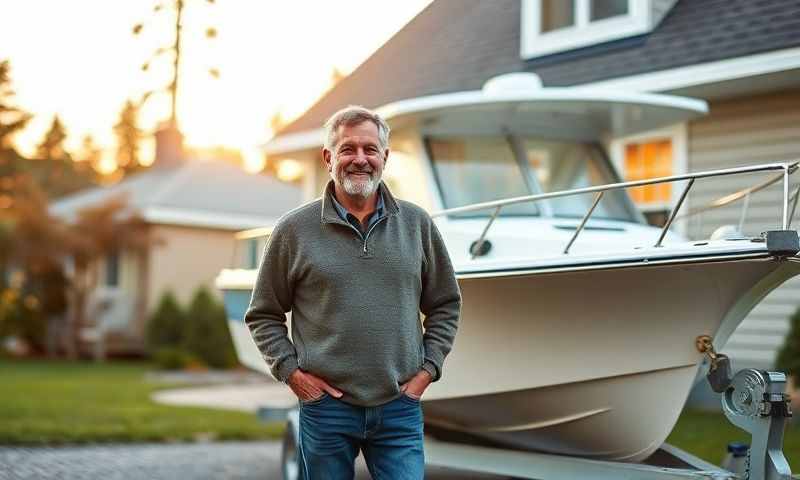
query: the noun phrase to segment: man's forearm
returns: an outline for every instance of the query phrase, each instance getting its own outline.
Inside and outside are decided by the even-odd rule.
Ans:
[[[295,347],[289,339],[285,322],[255,313],[251,307],[245,315],[245,322],[249,329],[255,343],[274,377],[284,383],[289,376],[298,366]]]

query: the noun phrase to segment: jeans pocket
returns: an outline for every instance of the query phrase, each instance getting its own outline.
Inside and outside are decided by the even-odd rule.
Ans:
[[[303,406],[310,406],[322,403],[322,401],[326,399],[329,395],[327,392],[323,391],[321,395],[318,397],[312,399],[306,400],[298,399],[300,404]]]
[[[401,397],[409,402],[416,404],[420,404],[421,398],[413,396],[410,394],[404,391],[403,393],[402,391]]]

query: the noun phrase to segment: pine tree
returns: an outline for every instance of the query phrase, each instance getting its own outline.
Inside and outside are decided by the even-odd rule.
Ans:
[[[39,184],[49,199],[53,199],[76,191],[85,188],[94,184],[94,173],[89,169],[79,169],[66,149],[65,143],[67,138],[67,131],[61,120],[56,114],[50,127],[37,147],[35,161],[29,162],[32,175]]]
[[[0,152],[11,147],[10,143],[14,134],[25,127],[27,123],[32,116],[11,104],[11,99],[14,95],[14,91],[11,87],[10,64],[8,60],[0,61]]]
[[[118,123],[114,127],[114,132],[117,138],[117,143],[116,160],[118,167],[128,174],[132,173],[144,167],[140,164],[139,147],[141,141],[144,135],[142,130],[137,126],[138,108],[132,101],[127,101],[122,109]]]
[[[81,149],[76,159],[75,166],[77,172],[84,176],[91,177],[96,181],[99,180],[96,168],[100,163],[102,159],[102,148],[96,144],[92,135],[88,134],[83,137]]]
[[[12,145],[14,134],[23,129],[32,116],[12,104],[12,99],[14,92],[11,86],[10,63],[5,60],[0,62],[0,179],[4,180],[0,184],[0,211],[7,204],[12,201],[13,193],[12,183],[21,175],[26,173],[26,164],[25,160]]]
[[[42,141],[37,147],[36,154],[37,158],[45,160],[62,160],[71,159],[65,148],[64,144],[67,137],[67,133],[65,128],[58,115],[55,115],[49,129],[46,133]]]

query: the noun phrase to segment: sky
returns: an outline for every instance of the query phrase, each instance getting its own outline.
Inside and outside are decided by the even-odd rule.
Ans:
[[[330,87],[333,68],[348,74],[429,4],[431,0],[283,0],[184,0],[182,51],[178,105],[178,122],[189,146],[203,148],[220,146],[240,150],[251,168],[256,167],[261,158],[257,147],[270,137],[269,120],[277,110],[290,119],[302,113]],[[57,113],[68,129],[67,150],[79,150],[83,137],[89,133],[104,150],[104,165],[113,165],[113,126],[126,99],[139,100],[145,92],[162,90],[170,81],[172,60],[169,55],[158,55],[146,72],[140,68],[158,48],[172,45],[174,18],[170,0],[0,0],[0,60],[10,60],[15,105],[35,115],[32,121],[15,139],[20,152],[30,156]],[[140,126],[149,132],[169,116],[169,96],[155,92],[141,110]],[[216,39],[208,40],[204,32],[211,26],[218,31]],[[152,156],[152,144],[143,146],[143,156]],[[145,24],[137,37],[131,31],[137,23]],[[217,80],[207,72],[212,67],[221,72]],[[157,4],[166,6],[154,13]]]

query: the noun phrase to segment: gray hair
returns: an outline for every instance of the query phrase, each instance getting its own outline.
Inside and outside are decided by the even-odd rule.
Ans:
[[[362,106],[354,105],[350,105],[334,113],[326,122],[324,126],[325,130],[325,148],[332,151],[338,142],[338,131],[340,126],[350,126],[359,124],[365,121],[372,121],[378,128],[380,148],[384,152],[389,146],[389,139],[390,129],[387,123],[376,113]]]

